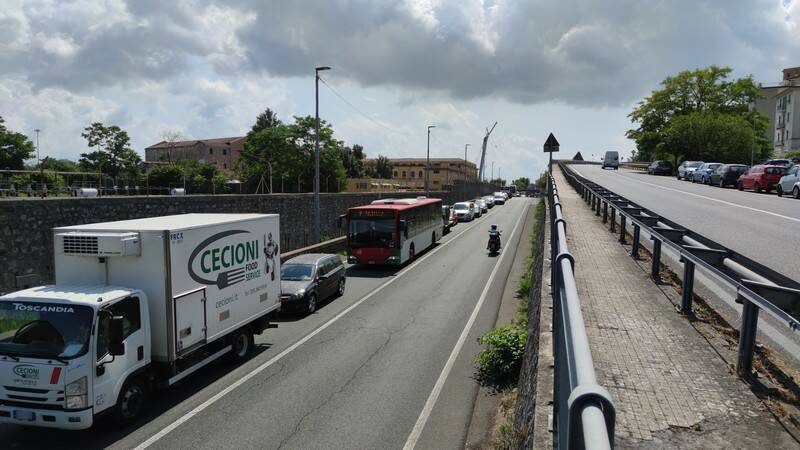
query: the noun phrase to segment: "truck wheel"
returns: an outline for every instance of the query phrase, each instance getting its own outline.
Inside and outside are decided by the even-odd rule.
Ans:
[[[148,394],[146,385],[141,378],[137,377],[127,382],[120,392],[117,404],[116,414],[118,423],[122,425],[128,425],[136,421],[140,416],[146,405]]]
[[[231,357],[234,362],[240,362],[246,359],[252,350],[254,343],[253,336],[248,328],[244,327],[236,331],[233,335],[231,341],[232,346]]]

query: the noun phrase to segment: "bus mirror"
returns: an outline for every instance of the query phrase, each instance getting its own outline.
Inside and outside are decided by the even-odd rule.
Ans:
[[[339,215],[337,219],[337,227],[341,229],[343,225],[344,220],[346,217],[346,215]]]

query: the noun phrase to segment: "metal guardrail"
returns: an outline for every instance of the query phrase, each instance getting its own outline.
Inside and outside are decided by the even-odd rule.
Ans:
[[[681,314],[691,314],[695,268],[700,269],[737,292],[737,302],[743,304],[736,372],[744,378],[751,377],[759,311],[765,311],[787,327],[791,333],[800,333],[800,321],[795,317],[800,316],[800,285],[796,282],[646,209],[578,175],[565,164],[559,164],[568,181],[591,207],[597,217],[602,214],[603,223],[610,222],[611,233],[616,232],[616,215],[620,215],[619,230],[619,241],[626,244],[626,228],[628,221],[633,228],[631,257],[638,258],[640,245],[639,241],[642,228],[649,233],[653,242],[651,276],[654,281],[660,282],[660,261],[662,244],[680,255],[680,261],[683,265]]]
[[[619,164],[621,165],[619,166],[626,168],[637,170],[640,170],[647,171],[649,166],[652,163],[648,162],[624,162]]]
[[[551,245],[551,281],[553,301],[553,341],[555,370],[554,379],[554,422],[555,444],[557,449],[609,449],[613,447],[615,420],[614,404],[607,390],[598,384],[583,318],[574,275],[574,259],[567,246],[566,225],[554,180],[551,175],[548,179],[548,195],[550,211]]]

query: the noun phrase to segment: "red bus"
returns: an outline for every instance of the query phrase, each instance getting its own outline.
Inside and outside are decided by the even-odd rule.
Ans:
[[[442,216],[442,199],[422,198],[387,199],[374,201],[369,205],[350,208],[346,214],[348,262],[353,264],[376,265],[400,265],[414,258],[416,254],[430,247],[442,237],[444,231]]]

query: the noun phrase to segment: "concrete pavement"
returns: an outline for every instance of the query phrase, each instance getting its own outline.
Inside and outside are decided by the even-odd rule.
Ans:
[[[781,426],[703,337],[678,313],[664,293],[650,281],[626,251],[567,183],[559,169],[554,173],[567,226],[568,245],[575,259],[575,276],[599,384],[608,389],[615,403],[616,413],[616,447],[624,448],[797,448],[798,444]]]
[[[154,448],[402,448],[427,406],[426,414],[416,448],[463,448],[477,390],[471,362],[479,349],[475,339],[493,327],[501,294],[514,256],[491,258],[485,252],[486,232],[490,223],[498,223],[505,232],[505,249],[513,249],[521,236],[523,214],[532,205],[530,199],[520,198],[491,210],[489,215],[472,223],[460,224],[439,245],[399,272],[351,269],[346,295],[326,305],[311,317],[289,317],[257,339],[259,355],[232,371],[222,364],[197,373],[176,388],[159,395],[152,415],[137,427],[121,430],[107,423],[86,432],[72,433],[16,427],[0,427],[0,439],[11,448],[72,447],[79,441],[83,448],[134,448],[146,441]],[[252,377],[228,393],[224,389],[246,376]],[[436,402],[430,403],[431,393],[439,381],[441,389]],[[452,370],[444,380],[442,374],[449,360]],[[459,352],[453,352],[459,342],[463,345]]]

